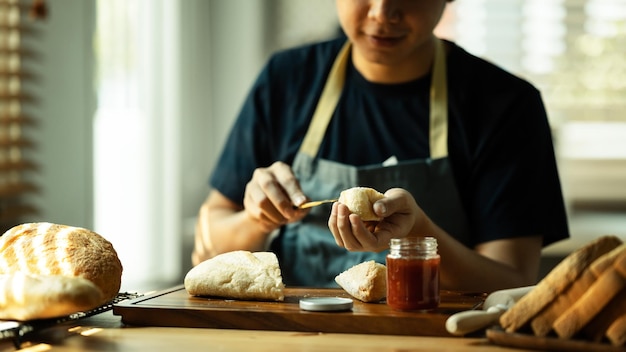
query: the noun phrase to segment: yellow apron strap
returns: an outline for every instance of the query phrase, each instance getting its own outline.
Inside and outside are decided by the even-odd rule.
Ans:
[[[329,122],[332,117],[340,97],[344,85],[346,68],[348,60],[350,56],[350,43],[346,42],[337,57],[332,67],[309,127],[301,146],[300,151],[312,157],[316,156],[326,131]]]
[[[300,152],[315,157],[323,140],[327,127],[339,100],[344,85],[346,68],[351,47],[350,43],[346,42],[334,62],[307,132],[300,148]],[[448,118],[446,64],[443,42],[436,38],[436,48],[430,94],[430,138],[431,160],[447,156],[447,138]]]
[[[436,39],[436,46],[435,61],[433,70],[430,94],[430,147],[431,159],[436,159],[448,156],[447,142],[448,128],[448,107],[446,67],[446,58],[443,40]]]

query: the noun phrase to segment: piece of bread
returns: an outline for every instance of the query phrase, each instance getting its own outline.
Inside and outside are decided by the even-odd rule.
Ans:
[[[595,342],[601,342],[605,336],[608,337],[608,331],[611,325],[618,319],[626,313],[626,289],[622,289],[590,322],[583,327],[581,335],[587,340]]]
[[[565,339],[571,338],[580,331],[597,315],[602,311],[615,296],[626,287],[626,253],[622,253],[615,261],[613,266],[605,271],[581,297],[554,322],[553,327],[558,336]]]
[[[377,302],[386,297],[386,275],[387,273],[386,266],[371,260],[356,265],[350,268],[336,276],[335,281],[350,295],[364,302]]]
[[[606,335],[610,342],[615,346],[623,346],[626,342],[626,313],[624,313],[611,324],[607,330]]]
[[[384,198],[383,194],[374,189],[365,187],[356,187],[347,189],[341,192],[338,201],[348,207],[352,213],[359,215],[362,221],[379,221],[382,219],[376,215],[373,210],[373,204],[378,200]]]
[[[591,264],[583,273],[579,279],[575,281],[550,304],[532,319],[531,326],[535,336],[546,337],[552,330],[553,325],[557,318],[573,305],[593,284],[608,268],[612,267],[617,257],[626,250],[626,244],[622,244],[616,248],[600,257]]]
[[[102,292],[101,304],[105,303],[116,297],[119,292],[123,268],[115,250],[110,242],[100,235],[92,231],[82,228],[49,223],[28,223],[14,227],[6,232],[0,238],[0,274],[9,274],[18,272],[26,274],[74,277],[81,277],[94,283]]]
[[[616,248],[622,244],[621,240],[615,236],[603,236],[593,241],[570,254],[564,259],[554,268],[537,284],[535,288],[523,297],[500,317],[499,321],[502,327],[508,332],[514,332],[525,326],[540,312],[551,303],[575,281],[581,276],[585,269],[589,267],[596,259]]]
[[[21,273],[0,275],[0,285],[3,289],[0,293],[0,319],[11,320],[25,320],[50,318],[69,315],[76,312],[88,310],[98,306],[102,301],[102,291],[89,280],[77,277],[30,275]]]
[[[189,295],[200,296],[215,296],[227,298],[246,300],[271,300],[280,301],[284,300],[284,286],[277,257],[273,252],[267,252],[234,251],[221,254],[207,260],[192,268],[186,275],[184,279],[184,286]]]

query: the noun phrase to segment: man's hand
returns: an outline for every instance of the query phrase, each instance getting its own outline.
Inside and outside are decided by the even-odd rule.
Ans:
[[[410,193],[404,189],[395,188],[387,191],[384,197],[373,204],[374,213],[384,219],[378,222],[363,222],[358,215],[351,213],[347,206],[340,203],[334,203],[328,222],[328,226],[338,245],[352,251],[366,251],[379,252],[388,248],[390,238],[402,238],[410,235],[414,228],[425,216]]]
[[[264,227],[267,232],[270,232],[286,223],[298,221],[306,215],[307,211],[294,209],[294,205],[299,205],[305,202],[307,198],[301,190],[299,183],[290,166],[282,162],[275,162],[270,167],[264,168],[259,168],[254,171],[252,178],[246,186],[244,198],[244,208],[249,217],[255,220]]]

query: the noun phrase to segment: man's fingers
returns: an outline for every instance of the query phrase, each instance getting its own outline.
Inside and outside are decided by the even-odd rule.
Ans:
[[[300,204],[304,203],[307,199],[305,195],[302,191],[299,182],[290,166],[284,163],[280,162],[275,162],[270,168],[272,171],[274,176],[284,192],[287,196],[293,205],[299,206]]]

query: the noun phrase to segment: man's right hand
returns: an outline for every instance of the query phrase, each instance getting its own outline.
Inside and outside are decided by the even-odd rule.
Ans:
[[[294,205],[297,206],[307,201],[307,198],[301,190],[299,183],[290,166],[282,162],[275,162],[267,168],[259,168],[254,171],[252,178],[246,186],[244,197],[244,208],[249,217],[255,220],[264,227],[267,232],[270,232],[286,223],[298,221],[306,215],[307,211],[303,210],[294,209]]]

